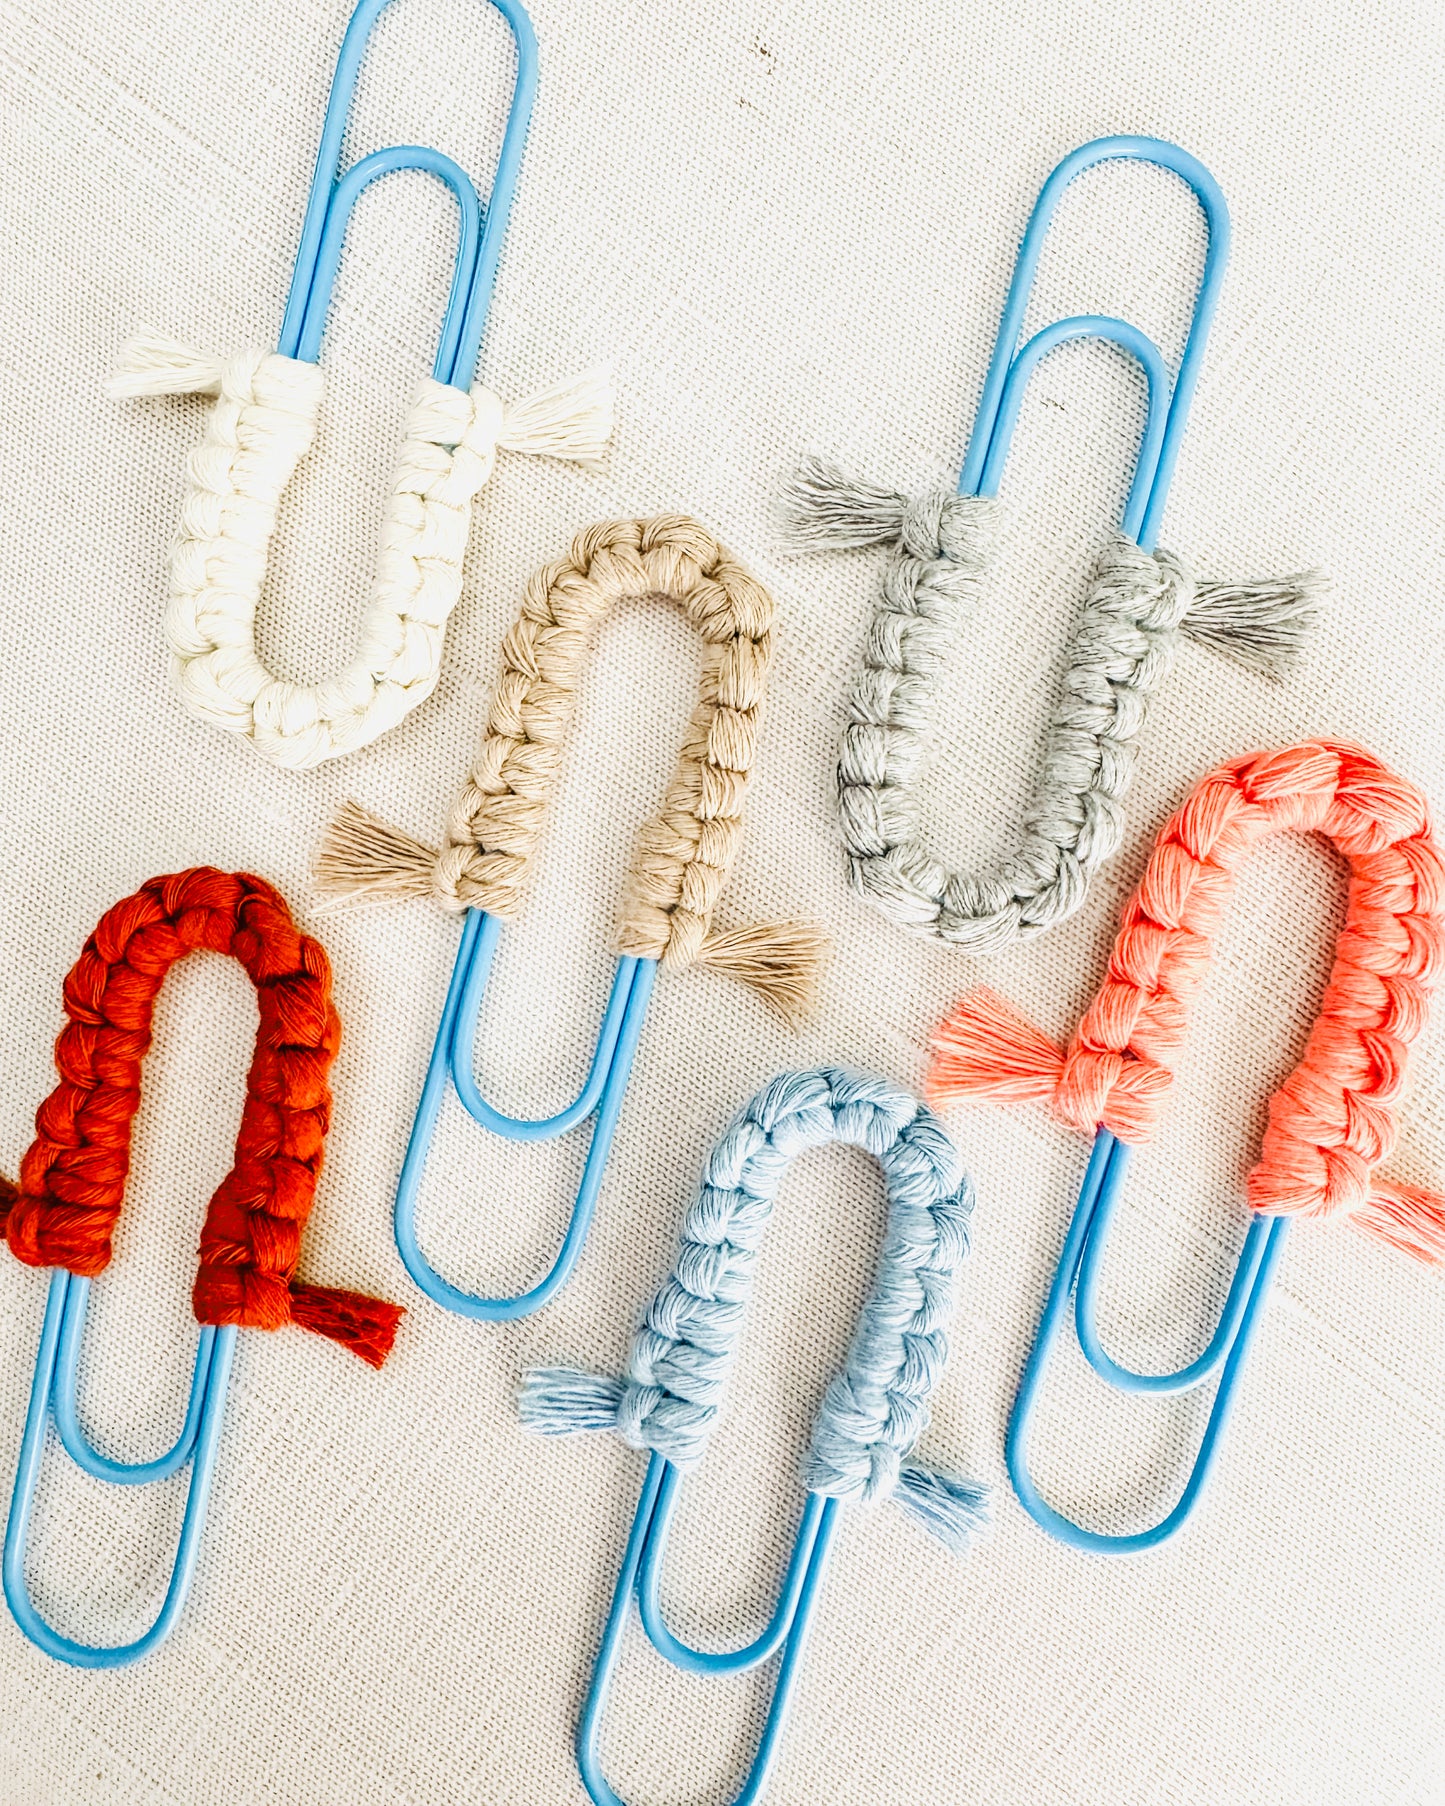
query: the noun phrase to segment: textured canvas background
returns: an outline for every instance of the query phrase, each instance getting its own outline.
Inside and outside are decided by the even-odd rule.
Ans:
[[[988,974],[1062,1035],[1095,988],[1117,909],[1167,811],[1215,759],[1320,731],[1363,738],[1445,804],[1442,710],[1442,26],[1433,0],[1196,3],[537,0],[543,83],[481,369],[513,397],[604,357],[621,385],[620,427],[606,477],[505,459],[483,499],[438,693],[395,734],[352,760],[294,776],[186,718],[169,691],[160,642],[164,553],[201,404],[107,405],[99,389],[118,341],[147,325],[223,350],[275,337],[344,0],[0,1],[0,594],[3,598],[0,1161],[13,1173],[49,1085],[62,977],[103,908],[151,874],[206,860],[274,878],[332,951],[345,1030],[329,1156],[305,1250],[308,1276],[389,1293],[412,1307],[383,1375],[300,1333],[242,1337],[202,1565],[182,1629],[154,1660],[113,1676],[53,1666],[0,1618],[0,1797],[6,1803],[580,1803],[570,1739],[643,1464],[621,1445],[526,1442],[510,1402],[522,1366],[558,1357],[608,1369],[662,1272],[701,1156],[733,1108],[784,1063],[842,1059],[919,1081],[930,1024],[980,969],[899,935],[847,892],[832,828],[831,765],[877,561],[781,557],[769,509],[780,473],[808,446],[907,484],[956,470],[1027,205],[1059,155],[1107,131],[1174,137],[1212,166],[1233,204],[1237,248],[1167,516],[1165,542],[1218,576],[1322,561],[1336,582],[1307,670],[1275,689],[1187,648],[1149,723],[1125,851],[1076,921]],[[961,1108],[951,1120],[979,1184],[976,1242],[928,1455],[1001,1482],[996,1535],[960,1566],[890,1513],[851,1516],[837,1551],[772,1797],[778,1806],[996,1801],[1012,1806],[1413,1806],[1445,1797],[1445,1285],[1340,1227],[1296,1230],[1217,1478],[1193,1528],[1167,1550],[1124,1564],[1071,1555],[1032,1528],[1002,1483],[1001,1431],[1085,1152],[1039,1114]],[[839,946],[816,1025],[792,1038],[724,979],[688,974],[659,985],[590,1246],[564,1296],[526,1323],[487,1330],[436,1311],[410,1287],[390,1244],[390,1199],[457,933],[420,904],[317,922],[305,874],[321,824],[347,794],[430,835],[464,763],[523,577],[592,519],[665,509],[696,512],[777,588],[782,640],[760,774],[726,919],[816,912]],[[1202,1345],[1243,1229],[1240,1183],[1264,1110],[1317,1005],[1341,880],[1318,847],[1276,845],[1248,871],[1160,1144],[1139,1161],[1108,1271],[1106,1333],[1126,1359],[1174,1364]],[[940,845],[962,860],[1003,847],[1019,810],[1086,559],[1120,496],[1140,418],[1136,380],[1110,352],[1072,348],[1033,382],[1003,493],[1017,514],[1006,571],[951,686],[929,805]],[[694,650],[675,617],[641,605],[604,631],[534,898],[502,954],[478,1060],[494,1097],[535,1114],[572,1095],[610,976],[605,934],[632,832],[662,784],[689,701]],[[741,1639],[766,1611],[792,1526],[797,1450],[862,1292],[881,1220],[878,1180],[859,1156],[806,1161],[783,1194],[729,1417],[685,1499],[665,1582],[674,1619],[697,1639]],[[401,177],[362,201],[325,346],[334,384],[322,445],[289,498],[265,608],[263,653],[288,674],[320,676],[350,647],[403,399],[429,357],[450,255],[447,206],[422,179]],[[166,987],[114,1271],[98,1284],[81,1400],[103,1446],[134,1458],[163,1446],[182,1406],[194,1331],[185,1302],[203,1201],[228,1164],[255,1010],[240,972],[207,958]],[[1127,309],[1175,355],[1201,245],[1187,196],[1166,177],[1116,166],[1079,183],[1048,251],[1037,310]],[[397,0],[366,67],[352,148],[422,139],[483,171],[497,141],[509,58],[499,20],[466,0]],[[67,1629],[104,1641],[137,1632],[159,1600],[184,1489],[111,1490],[47,1465],[31,1562],[37,1600]],[[518,1287],[555,1245],[580,1153],[491,1144],[450,1109],[427,1181],[427,1245],[460,1282]],[[614,1784],[637,1806],[729,1799],[752,1748],[762,1685],[678,1678],[634,1641],[606,1737]],[[1057,1366],[1037,1459],[1052,1497],[1104,1527],[1150,1522],[1181,1483],[1201,1405],[1137,1406],[1107,1395],[1074,1358]],[[0,1490],[8,1490],[43,1302],[42,1276],[0,1260]],[[1394,1170],[1419,1182],[1445,1178],[1445,1034],[1423,1041]]]

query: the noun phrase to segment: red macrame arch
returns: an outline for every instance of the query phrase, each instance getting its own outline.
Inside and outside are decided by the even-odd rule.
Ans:
[[[152,879],[106,912],[64,983],[66,1022],[54,1052],[60,1082],[36,1112],[36,1138],[23,1160],[18,1190],[0,1180],[0,1225],[17,1259],[92,1277],[108,1265],[129,1171],[133,1119],[140,1102],[143,1060],[151,1044],[154,1002],[173,964],[194,951],[208,950],[237,959],[256,987],[260,1017],[234,1164],[209,1202],[192,1302],[198,1322],[274,1329],[290,1321],[339,1342],[378,1367],[392,1346],[401,1308],[358,1294],[296,1281],[301,1235],[312,1206],[330,1115],[329,1071],[339,1042],[340,1022],[330,1000],[331,970],[322,945],[299,931],[283,898],[260,878],[203,867]]]

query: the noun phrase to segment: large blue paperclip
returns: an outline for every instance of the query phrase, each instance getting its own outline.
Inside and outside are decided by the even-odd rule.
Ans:
[[[315,171],[277,349],[280,353],[309,363],[317,360],[350,215],[360,194],[375,180],[400,170],[416,170],[435,176],[451,191],[459,210],[458,250],[433,371],[436,381],[466,389],[473,379],[513,199],[537,85],[537,45],[528,14],[517,0],[489,0],[510,26],[516,49],[517,67],[513,96],[491,193],[484,210],[471,178],[451,158],[424,146],[392,146],[373,151],[340,175],[342,144],[353,94],[371,31],[391,0],[360,0],[346,30],[325,115]]]
[[[58,1268],[52,1273],[4,1544],[3,1585],[9,1607],[22,1632],[47,1655],[77,1667],[121,1668],[147,1655],[170,1634],[185,1603],[192,1581],[212,1482],[237,1331],[235,1326],[201,1326],[189,1399],[181,1433],[168,1453],[142,1463],[120,1463],[96,1451],[79,1423],[76,1399],[77,1372],[91,1281]],[[150,1628],[132,1643],[91,1647],[60,1634],[40,1616],[29,1595],[24,1573],[27,1539],[48,1424],[52,1419],[65,1452],[86,1474],[115,1483],[135,1486],[169,1478],[190,1464],[191,1475],[175,1561],[162,1606]]]
[[[657,970],[656,959],[620,957],[586,1080],[573,1103],[549,1118],[533,1120],[505,1116],[483,1099],[475,1078],[473,1055],[479,1013],[503,925],[500,918],[475,908],[468,912],[396,1194],[394,1221],[398,1251],[412,1278],[433,1301],[463,1316],[483,1321],[512,1321],[538,1310],[566,1282],[587,1238]],[[415,1222],[417,1196],[449,1078],[467,1113],[481,1126],[512,1141],[551,1141],[593,1118],[590,1143],[573,1211],[556,1261],[540,1281],[521,1295],[494,1299],[465,1292],[441,1277],[420,1249]]]
[[[927,1423],[927,1400],[943,1369],[955,1271],[966,1251],[972,1189],[936,1117],[907,1092],[868,1075],[827,1068],[780,1075],[743,1109],[715,1146],[683,1228],[678,1257],[634,1341],[626,1379],[619,1384],[563,1369],[530,1373],[521,1394],[523,1420],[542,1434],[613,1428],[652,1449],[577,1733],[578,1766],[593,1806],[626,1806],[603,1773],[599,1744],[602,1720],[634,1600],[644,1631],[659,1654],[680,1670],[710,1676],[742,1674],[777,1659],[775,1679],[757,1752],[732,1806],[756,1806],[771,1777],[843,1502],[863,1497],[886,1474],[893,1499],[959,1555],[970,1545],[985,1517],[984,1490],[916,1466],[907,1458]],[[696,1462],[720,1410],[722,1387],[749,1304],[760,1244],[781,1182],[790,1162],[809,1149],[839,1142],[867,1149],[882,1166],[890,1213],[874,1282],[860,1314],[843,1371],[828,1386],[814,1426],[799,1525],[769,1624],[754,1640],[734,1651],[702,1652],[677,1638],[663,1619],[660,1575],[684,1469]]]
[[[1024,235],[959,482],[959,495],[996,496],[1028,380],[1040,360],[1064,341],[1103,339],[1136,358],[1147,385],[1146,422],[1120,529],[1146,552],[1153,550],[1225,272],[1230,240],[1229,216],[1223,194],[1206,168],[1190,154],[1166,141],[1136,136],[1113,136],[1079,147],[1056,167],[1041,190]],[[1020,347],[1019,341],[1045,236],[1063,191],[1083,172],[1105,161],[1138,160],[1169,169],[1189,185],[1204,212],[1208,237],[1204,266],[1187,338],[1172,386],[1162,354],[1153,340],[1131,323],[1110,316],[1080,315],[1051,322]]]
[[[1174,1535],[1192,1514],[1216,1460],[1221,1436],[1235,1400],[1243,1365],[1277,1269],[1289,1225],[1288,1218],[1253,1216],[1219,1320],[1207,1347],[1198,1358],[1172,1373],[1139,1374],[1116,1363],[1101,1346],[1096,1319],[1100,1264],[1128,1161],[1129,1147],[1106,1129],[1098,1130],[1065,1245],[1045,1305],[1035,1343],[1023,1373],[1006,1436],[1006,1461],[1015,1493],[1034,1521],[1063,1543],[1092,1553],[1129,1554],[1154,1548]],[[1220,1375],[1196,1461],[1176,1505],[1157,1525],[1134,1534],[1110,1535],[1085,1529],[1053,1508],[1040,1496],[1028,1468],[1028,1438],[1046,1363],[1062,1331],[1076,1287],[1075,1316],[1079,1344],[1095,1373],[1119,1391],[1167,1397],[1193,1390]]]
[[[1226,202],[1215,180],[1195,157],[1164,140],[1119,135],[1095,141],[1072,152],[1054,169],[1039,195],[1023,239],[959,484],[959,494],[996,495],[1028,378],[1041,359],[1062,342],[1083,338],[1103,338],[1137,359],[1146,380],[1146,423],[1120,528],[1145,551],[1153,551],[1226,267],[1231,230]],[[1040,1525],[1074,1547],[1117,1554],[1148,1549],[1174,1534],[1190,1515],[1212,1466],[1253,1328],[1277,1265],[1286,1224],[1260,1219],[1251,1225],[1216,1333],[1200,1358],[1172,1374],[1140,1375],[1116,1365],[1101,1346],[1095,1325],[1099,1264],[1127,1161],[1127,1147],[1106,1130],[1099,1131],[1070,1230],[1010,1422],[1007,1440],[1008,1469],[1020,1501]],[[1045,236],[1062,193],[1080,173],[1105,161],[1142,160],[1171,171],[1189,185],[1205,217],[1207,240],[1203,271],[1183,352],[1172,385],[1158,345],[1135,326],[1114,317],[1086,315],[1055,321],[1018,346]],[[1202,1384],[1224,1369],[1195,1467],[1176,1506],[1156,1527],[1130,1536],[1109,1536],[1087,1530],[1060,1515],[1039,1496],[1026,1466],[1027,1437],[1044,1366],[1077,1285],[1078,1340],[1095,1371],[1118,1389],[1160,1395],[1178,1394]]]

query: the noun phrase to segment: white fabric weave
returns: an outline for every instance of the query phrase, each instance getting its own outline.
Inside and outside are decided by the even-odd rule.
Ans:
[[[620,1443],[540,1444],[517,1429],[512,1388],[530,1364],[615,1369],[662,1273],[698,1166],[730,1113],[783,1064],[850,1061],[916,1084],[931,1024],[980,975],[1062,1034],[1095,990],[1119,905],[1164,817],[1212,760],[1319,732],[1360,737],[1445,805],[1442,662],[1445,57],[1436,0],[1123,2],[538,0],[542,85],[479,377],[520,395],[570,369],[611,363],[620,415],[606,478],[539,460],[502,461],[482,496],[436,693],[380,743],[310,773],[275,769],[185,715],[159,657],[168,543],[206,403],[119,407],[100,392],[118,343],[157,321],[194,344],[274,343],[346,0],[0,0],[0,598],[0,972],[0,1168],[13,1173],[48,1088],[62,977],[103,908],[151,874],[206,860],[273,878],[333,953],[344,1032],[330,1150],[305,1248],[307,1274],[411,1306],[383,1374],[298,1334],[242,1337],[200,1571],[184,1623],[155,1659],[115,1676],[52,1665],[0,1615],[0,1801],[5,1806],[583,1806],[571,1735],[643,1468]],[[979,1198],[952,1359],[920,1457],[1000,1481],[998,1530],[962,1567],[889,1513],[856,1517],[840,1534],[771,1806],[1426,1806],[1445,1797],[1445,1282],[1341,1229],[1296,1228],[1216,1479],[1193,1528],[1164,1552],[1126,1563],[1084,1559],[1048,1542],[1009,1498],[1001,1431],[1086,1150],[1034,1112],[950,1111]],[[848,890],[832,810],[844,693],[877,592],[876,557],[779,557],[771,496],[808,448],[921,488],[957,469],[1028,204],[1067,149],[1113,130],[1173,137],[1212,167],[1233,206],[1236,246],[1164,529],[1203,571],[1327,567],[1335,582],[1302,675],[1275,690],[1190,648],[1147,726],[1123,849],[1072,923],[986,967],[892,930]],[[476,736],[498,649],[526,576],[590,520],[674,508],[696,513],[777,591],[780,653],[730,915],[821,915],[840,948],[816,1026],[793,1038],[741,990],[686,972],[660,979],[590,1244],[568,1289],[539,1317],[491,1330],[433,1310],[408,1284],[390,1242],[390,1201],[458,931],[423,904],[317,919],[305,875],[321,827],[346,795],[430,839]],[[1243,881],[1159,1146],[1139,1158],[1105,1283],[1109,1347],[1138,1364],[1186,1359],[1223,1296],[1251,1141],[1318,999],[1341,883],[1320,849],[1272,845]],[[1010,516],[999,581],[947,691],[925,826],[943,857],[973,865],[1000,851],[1025,799],[1087,567],[1120,496],[1138,417],[1134,379],[1106,349],[1070,348],[1032,383],[1003,490]],[[604,630],[531,905],[503,944],[480,1060],[490,1095],[511,1109],[554,1109],[579,1084],[611,970],[603,950],[633,833],[659,795],[693,697],[695,646],[672,612],[639,606]],[[679,1634],[721,1643],[757,1628],[788,1539],[808,1421],[844,1347],[882,1221],[880,1185],[861,1155],[805,1160],[782,1191],[729,1411],[681,1506],[665,1587]],[[449,202],[408,175],[361,199],[324,353],[329,393],[316,447],[284,502],[259,629],[267,668],[312,682],[350,655],[406,398],[430,364],[451,258]],[[186,1300],[205,1197],[228,1165],[255,1018],[245,977],[215,959],[178,972],[163,994],[115,1270],[96,1285],[81,1404],[101,1446],[132,1458],[159,1449],[180,1414],[194,1333]],[[1091,173],[1064,202],[1034,314],[1126,309],[1175,356],[1200,245],[1188,197],[1156,172]],[[396,0],[363,75],[353,144],[433,142],[483,177],[503,120],[506,32],[479,0]],[[426,1247],[459,1284],[519,1287],[556,1246],[580,1153],[491,1143],[448,1107],[427,1181]],[[97,1639],[132,1634],[158,1600],[181,1496],[103,1488],[49,1461],[34,1540],[36,1598],[65,1628]],[[633,1806],[727,1800],[752,1746],[760,1684],[672,1675],[635,1640],[605,1743],[609,1773]],[[1039,1425],[1040,1478],[1064,1507],[1108,1528],[1145,1521],[1180,1479],[1201,1411],[1112,1399],[1064,1360]],[[43,1302],[44,1278],[0,1256],[0,1495],[8,1493]],[[1445,1026],[1422,1038],[1396,1169],[1419,1183],[1445,1181]]]

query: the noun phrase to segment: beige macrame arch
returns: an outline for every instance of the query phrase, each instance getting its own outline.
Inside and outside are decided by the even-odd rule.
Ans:
[[[680,967],[699,962],[726,969],[758,987],[785,1016],[796,1017],[811,998],[825,940],[812,924],[788,923],[716,933],[712,916],[740,845],[743,804],[757,749],[760,714],[772,652],[773,598],[695,519],[667,515],[601,524],[578,534],[566,557],[535,572],[526,587],[520,612],[503,641],[500,673],[471,770],[448,816],[445,845],[438,853],[348,804],[329,830],[316,864],[317,889],[332,896],[429,895],[451,911],[477,907],[507,919],[517,913],[562,763],[582,672],[598,623],[623,600],[662,599],[676,604],[704,642],[698,698],[660,808],[643,826],[625,884],[616,935],[617,951]]]

